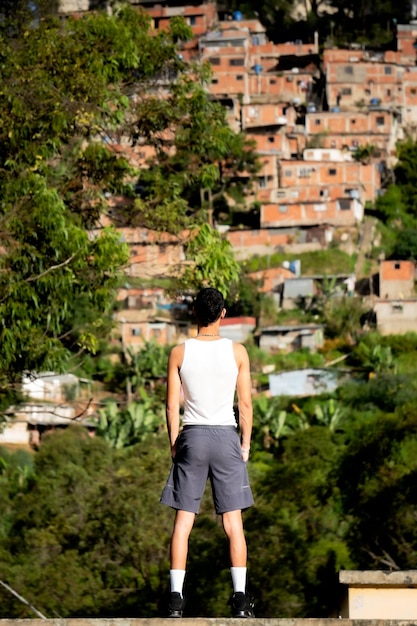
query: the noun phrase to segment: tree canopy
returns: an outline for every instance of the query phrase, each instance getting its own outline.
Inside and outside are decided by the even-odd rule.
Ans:
[[[304,42],[313,41],[315,31],[317,31],[321,42],[329,41],[331,44],[345,46],[353,43],[376,48],[393,48],[395,39],[396,25],[408,23],[410,19],[410,3],[406,0],[395,1],[377,0],[370,3],[364,0],[315,0],[300,3],[293,0],[264,0],[260,2],[248,0],[243,4],[230,0],[225,4],[229,10],[238,9],[247,15],[258,16],[266,28],[270,39],[278,43],[301,38]]]
[[[78,350],[96,350],[100,337],[109,335],[115,292],[128,259],[128,251],[113,226],[102,226],[109,222],[108,196],[126,197],[123,223],[174,232],[193,226],[189,245],[198,250],[199,230],[213,208],[204,202],[205,194],[223,196],[239,184],[239,176],[257,168],[255,153],[242,136],[231,132],[222,109],[209,98],[204,86],[208,78],[207,68],[186,66],[178,53],[177,42],[190,36],[190,29],[180,18],[172,20],[169,32],[155,33],[147,13],[122,2],[112,16],[105,12],[92,12],[80,19],[59,20],[41,4],[21,3],[15,12],[8,4],[2,8],[7,19],[0,20],[0,186],[2,194],[0,209],[1,254],[0,259],[0,391],[8,389],[25,371],[63,369]],[[155,154],[142,169],[134,169],[128,157],[132,148],[145,141]],[[222,266],[218,268],[218,279],[226,284],[236,269],[231,249],[223,247]],[[38,11],[40,20],[33,20],[32,9]],[[210,250],[205,249],[206,260],[210,258]],[[228,274],[222,279],[223,267]]]

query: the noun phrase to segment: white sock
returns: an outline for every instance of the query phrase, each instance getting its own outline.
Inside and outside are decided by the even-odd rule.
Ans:
[[[183,595],[183,587],[186,570],[172,569],[170,571],[170,586],[171,592],[177,592]]]
[[[245,593],[246,589],[246,583],[247,567],[230,567],[231,574],[234,593],[241,592]]]

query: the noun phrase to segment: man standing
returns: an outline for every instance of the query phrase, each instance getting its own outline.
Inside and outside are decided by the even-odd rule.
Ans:
[[[226,315],[223,296],[216,288],[205,288],[199,292],[194,302],[194,309],[198,323],[198,335],[171,349],[168,365],[166,413],[173,465],[160,501],[175,509],[176,513],[170,547],[170,586],[169,617],[182,617],[184,605],[183,593],[189,538],[208,477],[210,479],[216,513],[222,516],[223,527],[228,540],[233,588],[231,603],[233,617],[254,617],[252,604],[246,593],[247,546],[243,528],[242,511],[254,503],[247,472],[252,426],[252,408],[249,358],[245,347],[219,335],[220,320]],[[233,408],[235,391],[237,391],[240,433],[239,437]],[[183,428],[180,433],[180,396],[182,386],[184,398]]]

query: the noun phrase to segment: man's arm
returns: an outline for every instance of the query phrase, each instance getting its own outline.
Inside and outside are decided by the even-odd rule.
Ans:
[[[175,347],[171,350],[168,362],[167,379],[166,406],[166,420],[171,449],[171,455],[174,459],[176,451],[176,441],[179,433],[180,421],[180,400],[181,382],[179,372],[182,362],[184,350],[184,346],[180,345]]]
[[[252,405],[252,400],[250,366],[249,358],[245,347],[240,344],[234,344],[234,348],[235,356],[238,367],[237,389],[239,416],[239,422],[241,433],[241,439],[242,457],[244,461],[248,460],[249,454],[253,420]]]

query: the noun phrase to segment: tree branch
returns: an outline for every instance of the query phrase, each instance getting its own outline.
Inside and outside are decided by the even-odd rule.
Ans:
[[[32,282],[41,278],[53,271],[57,269],[59,269],[67,265],[75,258],[77,253],[75,253],[72,255],[66,260],[59,264],[51,266],[43,272],[35,276],[25,279],[25,282]]]

